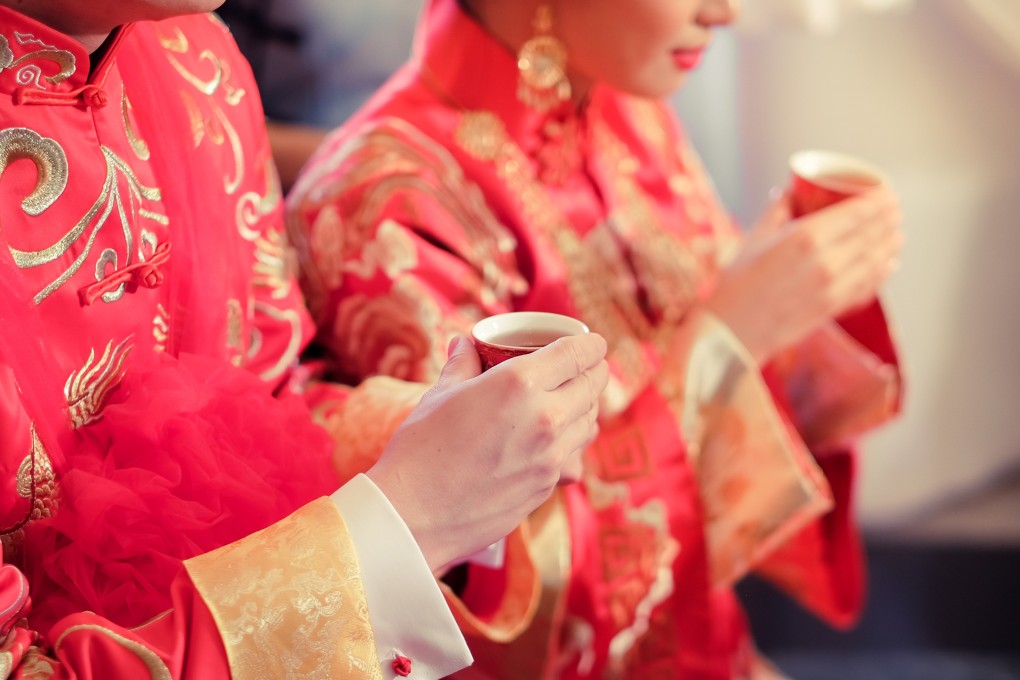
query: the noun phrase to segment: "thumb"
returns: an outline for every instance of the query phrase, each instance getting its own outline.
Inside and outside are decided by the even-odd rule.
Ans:
[[[452,339],[449,348],[449,358],[442,370],[436,387],[449,388],[478,376],[481,372],[481,363],[477,352],[472,342],[464,336],[458,335]]]
[[[753,227],[751,231],[762,234],[767,234],[776,230],[791,220],[789,204],[789,197],[785,191],[777,187],[772,189],[769,194],[770,202]]]

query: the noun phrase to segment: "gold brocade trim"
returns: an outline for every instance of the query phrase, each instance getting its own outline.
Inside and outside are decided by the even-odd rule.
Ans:
[[[57,260],[82,238],[87,238],[80,253],[60,275],[35,295],[34,302],[38,304],[69,280],[82,266],[90,254],[98,234],[115,213],[119,219],[125,240],[124,263],[120,263],[118,255],[112,248],[105,248],[97,264],[96,280],[102,280],[108,265],[119,267],[131,263],[134,247],[134,238],[130,226],[139,218],[145,218],[162,225],[168,224],[168,218],[162,213],[142,207],[142,199],[159,203],[163,199],[158,188],[145,186],[137,178],[130,166],[107,147],[101,146],[107,169],[107,173],[100,195],[84,216],[53,245],[36,251],[24,251],[9,247],[15,262],[22,269],[41,266]],[[121,296],[124,288],[123,283],[117,290],[102,297],[109,303]],[[126,196],[122,190],[119,180],[122,175],[127,181]]]
[[[527,521],[530,536],[527,541],[528,551],[538,572],[541,590],[532,620],[526,629],[510,643],[502,643],[476,636],[469,637],[469,647],[475,660],[474,666],[452,676],[458,680],[470,680],[495,677],[505,680],[544,680],[560,676],[564,654],[571,655],[574,651],[574,640],[570,633],[561,634],[565,622],[567,585],[571,566],[571,550],[569,524],[563,492],[558,489],[546,502],[530,515]]]
[[[43,138],[38,133],[26,128],[15,127],[0,131],[0,175],[4,172],[9,163],[15,160],[26,158],[34,162],[37,172],[37,181],[35,189],[22,201],[22,209],[29,215],[38,216],[60,197],[66,187],[68,172],[68,167],[66,155],[59,143],[50,138]]]
[[[54,652],[59,652],[60,647],[69,637],[78,632],[97,633],[108,638],[134,654],[145,666],[152,680],[174,680],[170,670],[157,653],[137,641],[129,639],[114,631],[95,624],[82,624],[68,627],[54,643]]]
[[[74,428],[79,428],[98,418],[102,407],[107,397],[119,384],[124,374],[124,361],[134,347],[128,343],[132,340],[130,336],[114,347],[112,340],[107,345],[102,356],[97,361],[94,349],[90,349],[90,353],[83,367],[71,373],[65,383],[64,392],[69,408],[70,417]]]
[[[309,504],[274,525],[237,542],[184,562],[187,572],[218,626],[234,680],[341,678],[348,680],[382,680],[382,675],[355,550],[339,510],[331,500],[323,498]]]
[[[530,159],[508,134],[502,121],[496,114],[486,111],[464,112],[454,135],[455,141],[467,152],[479,160],[493,162],[499,176],[518,200],[526,222],[538,229],[544,240],[558,252],[567,270],[566,279],[570,295],[580,317],[606,338],[613,358],[621,367],[620,376],[632,391],[647,383],[651,370],[640,346],[640,341],[653,339],[655,328],[640,307],[632,292],[605,283],[628,276],[612,244],[603,248],[587,247],[577,235],[569,221],[546,191],[532,169]]]
[[[16,59],[7,36],[0,35],[0,73],[20,66],[16,74],[17,83],[22,86],[31,86],[41,90],[50,89],[42,81],[54,85],[64,81],[74,73],[76,68],[76,59],[74,54],[43,42],[32,35],[14,31],[15,40],[19,46],[34,46],[38,48],[26,52]],[[43,69],[38,64],[26,63],[40,60],[54,63],[58,68],[57,74],[43,75]]]

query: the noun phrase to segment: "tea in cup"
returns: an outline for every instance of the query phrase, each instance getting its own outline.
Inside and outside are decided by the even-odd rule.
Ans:
[[[590,332],[588,327],[577,319],[560,314],[545,312],[511,312],[488,317],[476,323],[472,330],[472,339],[481,358],[483,371],[511,358],[532,352],[545,346],[562,337]]]
[[[796,218],[811,213],[854,195],[888,184],[888,178],[882,170],[873,164],[850,155],[829,151],[812,149],[796,152],[790,158],[791,183],[790,200],[792,216]]]

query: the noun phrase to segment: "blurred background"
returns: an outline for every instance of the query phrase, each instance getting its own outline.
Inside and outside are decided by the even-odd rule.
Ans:
[[[759,583],[742,588],[761,648],[800,680],[971,678],[985,680],[1020,678],[1020,358],[1020,66],[1020,0],[744,0],[745,16],[737,30],[719,32],[705,62],[674,101],[726,204],[747,225],[764,208],[770,188],[787,182],[786,159],[796,149],[819,146],[862,156],[886,168],[901,194],[907,240],[901,267],[888,286],[886,302],[899,333],[908,379],[908,397],[901,420],[864,440],[859,512],[865,527],[871,566],[871,603],[859,628],[848,635],[827,631]],[[409,54],[418,0],[229,0],[221,12],[253,63],[270,118],[328,127],[342,122]]]

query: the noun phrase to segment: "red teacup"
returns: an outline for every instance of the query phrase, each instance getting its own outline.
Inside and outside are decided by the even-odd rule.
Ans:
[[[580,321],[569,316],[544,312],[512,312],[488,317],[476,323],[472,330],[472,338],[482,361],[482,369],[486,370],[508,359],[535,351],[562,337],[590,332],[588,327]]]
[[[824,150],[805,150],[793,154],[789,161],[791,176],[791,211],[794,218],[811,213],[852,196],[888,183],[885,173],[875,165],[853,156]]]

